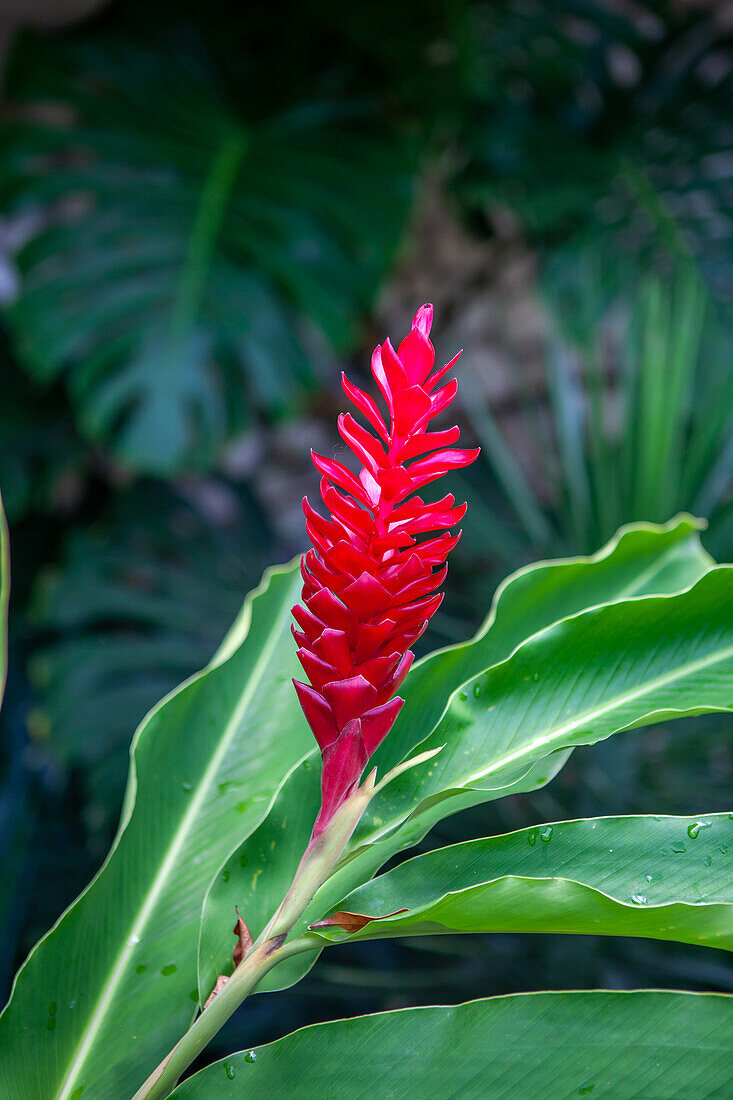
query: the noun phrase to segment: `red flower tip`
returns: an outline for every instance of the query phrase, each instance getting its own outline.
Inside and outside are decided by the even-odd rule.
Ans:
[[[437,590],[447,574],[446,557],[460,537],[449,532],[464,516],[466,505],[457,505],[450,494],[433,503],[423,501],[415,492],[449,471],[472,463],[480,452],[452,447],[459,437],[458,427],[432,432],[428,424],[454,400],[458,384],[455,379],[435,389],[459,356],[434,372],[435,354],[430,338],[434,307],[426,302],[415,314],[411,330],[396,351],[388,339],[373,351],[371,371],[388,411],[384,417],[374,398],[342,376],[343,391],[371,428],[367,429],[348,412],[338,417],[338,432],[361,466],[357,475],[341,463],[311,451],[312,461],[322,476],[321,495],[330,517],[326,520],[303,499],[306,527],[314,546],[303,558],[303,601],[292,610],[300,630],[294,630],[300,661],[311,684],[294,683],[299,700],[322,753],[322,804],[313,834],[319,833],[359,782],[369,758],[390,730],[404,701],[395,695],[414,659],[409,647],[422,634],[443,597]]]

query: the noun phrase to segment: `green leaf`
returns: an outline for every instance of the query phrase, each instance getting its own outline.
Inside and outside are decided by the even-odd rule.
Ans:
[[[612,1100],[710,1100],[727,1095],[730,1084],[730,1051],[733,1040],[733,998],[725,995],[657,991],[595,992],[535,993],[490,998],[452,1007],[412,1008],[311,1026],[255,1050],[236,1054],[204,1069],[179,1086],[172,1095],[177,1100],[217,1100],[241,1095],[253,1098],[298,1096],[298,1100],[319,1100],[331,1096],[344,1100],[371,1100],[375,1096],[412,1100],[486,1097],[495,1100],[561,1100],[584,1095]]]
[[[681,593],[620,600],[562,620],[529,638],[506,660],[465,682],[452,696],[448,708],[432,734],[419,744],[419,752],[445,746],[427,767],[412,770],[388,786],[370,805],[370,819],[364,822],[357,843],[386,834],[399,813],[413,812],[420,804],[456,789],[496,790],[522,778],[530,767],[554,752],[584,744],[592,744],[618,731],[686,715],[730,710],[733,702],[733,566],[720,566],[707,572],[689,589]]]
[[[68,1100],[82,1089],[99,1100],[131,1095],[189,1024],[197,1001],[196,948],[201,902],[208,883],[228,852],[261,821],[283,777],[311,748],[312,740],[289,682],[297,665],[289,632],[290,610],[300,587],[299,570],[294,566],[270,570],[247,602],[214,664],[183,685],[150,713],[133,741],[131,774],[119,833],[109,857],[94,881],[29,956],[18,976],[13,997],[0,1022],[0,1077],[13,1098]]]
[[[333,941],[453,932],[552,932],[639,936],[733,949],[733,818],[724,813],[692,817],[617,817],[561,822],[446,847],[414,858],[361,887],[340,902],[338,909],[371,917],[407,911],[375,921],[351,935],[337,926],[315,929],[317,936]]]
[[[694,581],[708,568],[710,560],[699,544],[696,522],[684,516],[663,527],[635,525],[622,531],[595,556],[540,564],[520,570],[501,584],[485,624],[472,641],[434,653],[416,664],[401,691],[406,701],[398,721],[374,760],[382,772],[413,753],[421,736],[435,727],[451,696],[463,682],[508,656],[519,643],[561,617],[607,601],[646,593],[674,591]],[[296,773],[285,782],[268,819],[227,861],[213,881],[204,904],[199,967],[201,996],[206,998],[218,975],[230,969],[234,905],[238,905],[256,936],[281,899],[280,871],[273,872],[273,861],[264,866],[261,854],[274,839],[280,857],[294,869],[307,843],[319,803],[318,769],[308,778]],[[362,832],[400,828],[346,865],[322,891],[310,911],[310,919],[317,919],[353,888],[368,879],[391,855],[417,842],[436,821],[463,808],[514,791],[532,789],[548,781],[566,760],[566,750],[542,760],[512,785],[495,791],[450,792],[450,797],[438,799],[411,820],[405,821],[415,802],[400,802],[388,810],[367,811]],[[303,956],[287,961],[265,977],[260,989],[280,988],[297,980],[314,961]],[[290,816],[286,838],[278,825],[293,804],[305,805],[301,825]],[[358,833],[351,850],[359,847]]]

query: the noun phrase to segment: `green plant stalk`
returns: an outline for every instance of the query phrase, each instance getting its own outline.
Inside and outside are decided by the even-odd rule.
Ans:
[[[133,1100],[163,1100],[175,1086],[181,1075],[201,1052],[269,970],[285,959],[308,950],[319,950],[318,943],[303,936],[286,944],[288,932],[303,913],[319,888],[329,877],[375,791],[376,768],[342,805],[321,833],[311,839],[285,898],[253,946],[226,983],[177,1044],[136,1093]]]
[[[199,1016],[166,1058],[153,1072],[137,1092],[132,1100],[163,1100],[174,1088],[182,1074],[216,1034],[269,970],[285,959],[308,950],[318,950],[318,945],[303,937],[284,944],[285,934],[265,941],[251,950],[210,1004]]]

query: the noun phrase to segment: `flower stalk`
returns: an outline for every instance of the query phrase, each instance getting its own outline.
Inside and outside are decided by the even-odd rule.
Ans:
[[[298,697],[322,753],[321,805],[310,839],[287,894],[256,941],[247,938],[240,950],[246,952],[229,979],[224,977],[189,1030],[138,1091],[133,1100],[164,1100],[182,1074],[269,970],[288,957],[323,946],[306,934],[288,940],[288,935],[335,868],[372,797],[397,775],[440,752],[438,747],[396,766],[376,785],[376,768],[359,784],[369,759],[393,725],[404,701],[395,695],[414,660],[410,646],[420,637],[443,598],[438,590],[447,572],[446,557],[461,536],[449,534],[466,510],[449,494],[434,503],[424,502],[416,492],[448,471],[472,463],[479,451],[450,448],[460,435],[457,425],[445,431],[429,431],[430,421],[451,403],[458,389],[456,380],[438,385],[459,356],[434,372],[434,349],[429,339],[433,307],[426,304],[416,313],[411,330],[396,351],[388,340],[372,354],[372,372],[389,414],[385,420],[373,398],[342,376],[343,390],[374,431],[374,436],[347,413],[339,418],[339,434],[363,466],[357,475],[338,461],[313,454],[313,462],[322,475],[321,496],[331,516],[325,520],[304,500],[307,529],[315,546],[302,558],[303,601],[293,609],[298,656],[310,683],[294,682]]]

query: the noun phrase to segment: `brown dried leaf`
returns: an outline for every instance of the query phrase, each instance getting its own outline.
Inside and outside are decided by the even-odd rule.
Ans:
[[[253,945],[253,938],[247,925],[241,916],[236,906],[237,922],[234,927],[233,932],[238,937],[238,941],[233,950],[233,959],[235,968],[238,966]]]
[[[378,916],[372,916],[344,911],[339,911],[319,921],[309,925],[310,929],[325,927],[338,927],[348,932],[357,932],[373,921],[397,915],[409,911],[404,908],[391,913]]]

